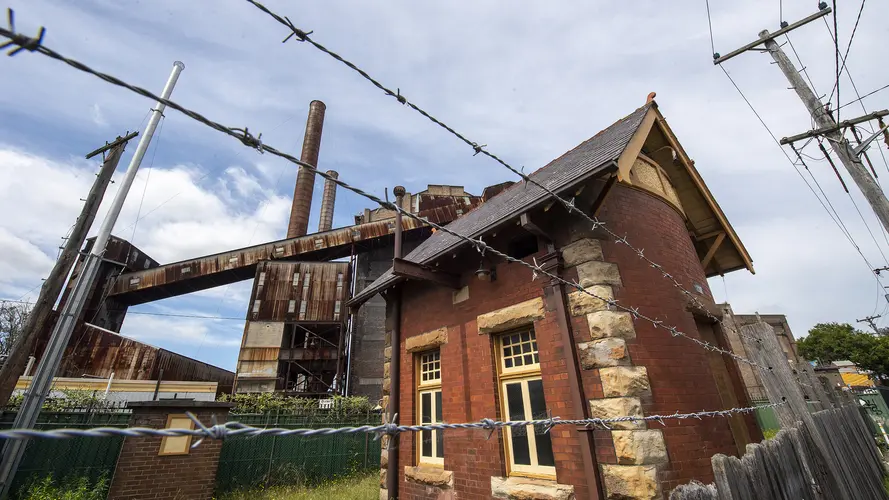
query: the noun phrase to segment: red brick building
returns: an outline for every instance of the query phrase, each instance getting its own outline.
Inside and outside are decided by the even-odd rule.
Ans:
[[[487,418],[499,420],[528,420],[557,416],[563,419],[663,414],[729,408],[747,403],[735,362],[610,307],[607,303],[540,276],[533,280],[530,269],[483,254],[460,239],[439,231],[404,258],[405,264],[379,278],[351,301],[353,307],[382,292],[387,304],[387,345],[384,372],[384,404],[396,404],[399,423],[472,422]],[[706,277],[753,267],[750,257],[656,106],[652,101],[531,175],[534,180],[575,203],[575,207],[600,218],[612,232],[620,234],[698,297],[694,302],[630,249],[567,210],[534,184],[517,183],[447,226],[459,234],[477,238],[510,255],[537,264],[605,298],[613,298],[711,344],[726,345],[719,325],[700,309],[701,302],[716,312]],[[547,433],[533,427],[508,429],[488,436],[485,430],[454,430],[401,435],[395,447],[384,451],[380,498],[553,498],[661,498],[677,485],[692,480],[713,481],[709,458],[716,453],[737,455],[759,433],[751,419],[665,420],[666,426],[629,422],[614,425],[612,430],[587,430],[560,424]]]

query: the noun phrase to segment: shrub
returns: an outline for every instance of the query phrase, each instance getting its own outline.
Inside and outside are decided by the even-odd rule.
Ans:
[[[94,484],[88,477],[72,477],[60,482],[56,482],[51,474],[30,484],[20,498],[24,500],[105,500],[109,486],[107,476],[103,474]]]
[[[235,403],[232,413],[238,414],[253,413],[263,414],[273,412],[319,412],[319,399],[313,398],[287,397],[277,393],[246,393],[232,395],[224,394],[219,397],[219,401]],[[352,397],[333,396],[333,407],[328,411],[339,414],[350,414],[365,413],[373,410],[374,406],[366,397],[350,396]]]
[[[72,389],[64,389],[59,392],[63,395],[60,397],[48,397],[44,402],[42,409],[49,412],[60,412],[86,408],[101,409],[113,407],[114,403],[104,399],[95,391]],[[24,399],[23,395],[19,394],[11,397],[6,405],[6,409],[15,411],[20,407]]]

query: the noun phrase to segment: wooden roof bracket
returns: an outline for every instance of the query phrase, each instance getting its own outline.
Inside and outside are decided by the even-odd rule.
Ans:
[[[522,228],[529,233],[547,242],[551,242],[552,239],[547,232],[531,220],[531,218],[528,212],[525,212],[520,215],[519,223]]]
[[[398,258],[394,258],[392,271],[395,276],[414,279],[431,282],[436,284],[457,290],[461,288],[460,283],[460,276],[456,274],[444,271],[403,259]]]
[[[702,268],[706,269],[708,265],[714,257],[718,249],[725,239],[726,234],[723,230],[716,235],[715,241],[711,245],[701,262]]]
[[[619,179],[619,175],[616,173],[610,176],[605,182],[605,184],[596,197],[591,206],[590,213],[593,217],[597,217],[606,200],[612,189]]]

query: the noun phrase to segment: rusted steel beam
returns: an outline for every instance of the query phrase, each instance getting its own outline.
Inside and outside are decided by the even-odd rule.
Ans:
[[[393,261],[393,274],[397,276],[427,281],[454,289],[460,289],[459,275],[438,270],[427,266],[402,259],[396,258]]]
[[[109,293],[125,305],[133,305],[194,292],[254,278],[258,263],[265,261],[296,258],[323,261],[349,256],[352,250],[353,243],[374,243],[383,244],[392,238],[395,226],[395,219],[387,219],[258,245],[164,265],[140,271],[123,274],[116,279]],[[422,211],[418,214],[436,223],[447,223],[459,217],[457,208],[452,205]],[[427,226],[412,218],[404,218],[402,230],[410,232]]]

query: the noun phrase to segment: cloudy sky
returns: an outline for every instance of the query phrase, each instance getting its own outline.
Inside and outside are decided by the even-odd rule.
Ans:
[[[710,282],[718,300],[728,299],[737,312],[786,313],[797,336],[819,321],[850,321],[887,309],[882,288],[868,268],[888,265],[889,239],[856,189],[847,196],[824,159],[807,163],[869,265],[834,223],[718,67],[712,65],[705,2],[498,2],[478,0],[471,2],[268,2],[269,6],[381,80],[513,164],[536,169],[644,103],[647,93],[656,90],[658,103],[752,255],[757,275],[740,271]],[[399,183],[416,192],[430,183],[463,185],[476,194],[485,186],[513,178],[512,174],[380,92],[355,73],[307,44],[279,42],[287,35],[280,25],[244,1],[67,2],[6,0],[16,10],[18,30],[35,34],[39,25],[47,26],[45,45],[96,68],[160,93],[175,59],[187,64],[172,99],[226,125],[263,133],[263,142],[298,155],[309,101],[319,98],[328,105],[319,168],[338,170],[341,179],[379,194]],[[83,202],[99,163],[82,155],[125,131],[143,127],[152,102],[34,53],[0,60],[0,211],[0,298],[33,300]],[[169,262],[284,237],[296,167],[254,151],[169,109],[152,144],[114,233],[131,241],[160,262]],[[165,315],[243,317],[251,282],[132,308],[121,333],[233,370],[244,321]],[[810,129],[809,116],[767,54],[749,52],[724,65],[778,137]],[[847,64],[862,95],[888,83],[881,53],[889,39],[889,3],[867,2]],[[710,1],[716,50],[725,53],[755,38],[759,30],[779,28],[779,0],[738,2]],[[822,20],[794,32],[791,39],[819,94],[829,94],[835,78],[833,43]],[[356,195],[339,190],[334,224],[343,227],[368,204]],[[857,2],[841,2],[839,16],[840,44],[846,47],[858,9]],[[784,2],[784,18],[792,22],[815,11],[813,2]],[[881,182],[889,181],[889,169],[877,149],[889,156],[881,142],[870,150]],[[862,101],[868,111],[889,107],[889,89]],[[839,87],[843,104],[856,97],[845,74]],[[843,118],[864,114],[857,103],[842,109]],[[806,154],[822,159],[816,146],[808,145]]]

